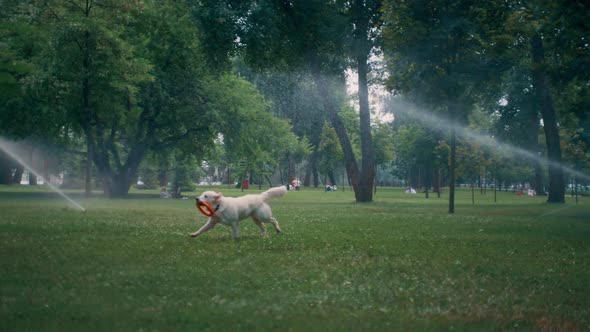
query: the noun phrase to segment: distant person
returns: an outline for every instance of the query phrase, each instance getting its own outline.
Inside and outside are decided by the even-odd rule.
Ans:
[[[297,178],[294,178],[292,181],[292,185],[295,190],[298,191],[300,190],[301,181]]]
[[[161,188],[160,197],[161,198],[171,198],[171,197],[170,193],[168,193],[165,186]]]
[[[327,184],[325,190],[325,191],[329,192],[333,191],[337,191],[337,189],[336,185]]]

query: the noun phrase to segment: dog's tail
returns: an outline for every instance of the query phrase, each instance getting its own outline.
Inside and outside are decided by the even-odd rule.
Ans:
[[[262,193],[263,201],[267,201],[272,198],[276,197],[280,197],[286,194],[287,190],[288,189],[284,186],[278,186],[280,187],[275,187],[268,190]]]

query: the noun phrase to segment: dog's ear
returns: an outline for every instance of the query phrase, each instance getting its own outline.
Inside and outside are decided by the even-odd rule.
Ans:
[[[218,192],[216,192],[213,197],[214,197],[214,202],[216,202],[223,196],[222,193]]]

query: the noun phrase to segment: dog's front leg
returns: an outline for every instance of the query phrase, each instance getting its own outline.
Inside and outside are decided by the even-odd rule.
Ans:
[[[192,236],[190,237],[195,237],[213,228],[216,224],[216,222],[212,219],[214,218],[209,218],[206,224],[199,229],[199,230],[195,232],[190,234]]]
[[[238,229],[239,223],[237,222],[235,222],[231,224],[232,230],[232,236],[235,240],[238,236]]]

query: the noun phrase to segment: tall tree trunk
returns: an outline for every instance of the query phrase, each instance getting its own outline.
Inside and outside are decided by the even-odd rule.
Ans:
[[[0,148],[0,184],[5,184],[7,185],[12,184],[12,172],[11,161],[7,154],[3,151]]]
[[[313,184],[314,188],[317,188],[318,187],[320,183],[318,167],[318,164],[319,156],[317,152],[316,155],[312,164],[312,170]]]
[[[339,109],[331,99],[333,93],[331,93],[328,82],[321,72],[317,55],[312,54],[311,63],[311,69],[314,80],[322,100],[323,106],[337,135],[343,152],[346,170],[355,194],[355,198],[357,202],[361,201],[360,174],[357,162],[355,158],[351,143],[347,134],[346,129],[342,120],[339,116]]]
[[[437,168],[436,181],[437,191],[437,198],[440,198],[441,196],[441,186],[442,178],[441,169],[439,168]]]
[[[497,200],[497,180],[494,174],[493,178],[494,188],[493,186],[494,192],[494,201],[496,204]]]
[[[296,166],[293,158],[291,154],[289,154],[288,157],[288,175],[287,173],[288,179],[288,183],[290,184],[296,177]]]
[[[449,168],[450,183],[449,184],[449,208],[448,213],[452,214],[454,213],[455,191],[456,173],[455,175],[456,161],[456,133],[454,128],[452,128],[451,131],[450,145]]]
[[[304,188],[305,187],[309,187],[311,183],[311,174],[312,172],[311,167],[312,169],[311,163],[308,163],[306,167],[303,183]]]
[[[327,173],[328,177],[329,180],[331,185],[337,185],[337,181],[334,173],[333,170],[329,170]]]
[[[361,190],[359,202],[371,202],[373,199],[373,188],[375,176],[375,158],[370,121],[370,113],[368,97],[368,86],[367,77],[368,73],[367,54],[360,54],[357,58],[359,104],[361,145],[362,155],[362,167],[360,181],[360,188]]]
[[[28,172],[29,176],[29,185],[34,186],[36,186],[38,184],[38,180],[36,175],[30,171]]]
[[[421,190],[422,186],[421,172],[421,168],[419,165],[418,167],[417,180],[417,184],[416,188],[419,192]]]
[[[136,178],[132,169],[127,171],[121,171],[121,173],[113,175],[108,179],[104,180],[110,182],[109,189],[110,187],[110,191],[108,194],[109,197],[123,197],[127,196],[130,188]]]
[[[313,185],[316,189],[318,187],[319,183],[318,173],[317,166],[319,155],[317,148],[314,148],[308,161],[306,169],[305,177],[303,183],[304,186],[309,187]]]
[[[84,74],[82,85],[82,97],[84,117],[84,128],[87,144],[87,152],[85,170],[85,197],[90,197],[92,190],[92,165],[94,157],[94,137],[92,131],[92,117],[93,119],[92,109],[90,103],[90,84],[88,76],[88,72],[90,68],[90,63],[89,44],[90,34],[87,30],[85,33],[83,66]],[[86,14],[87,18],[89,14],[89,8],[87,8]]]
[[[28,175],[29,173],[29,185],[35,186],[38,184],[38,180],[36,175],[32,172],[29,169]],[[34,160],[34,149],[32,145],[30,145],[30,167],[35,167],[32,165],[35,165]]]
[[[433,188],[433,192],[435,192],[435,193],[439,191],[438,185],[438,181],[437,170],[439,168],[434,167],[433,170],[433,176],[432,174],[433,180],[432,186]]]
[[[44,184],[46,184],[50,183],[50,177],[49,166],[49,162],[50,162],[47,156],[43,156],[43,174]]]
[[[375,156],[372,138],[370,119],[370,114],[368,94],[368,55],[371,50],[371,44],[367,39],[367,35],[369,31],[369,19],[370,15],[368,5],[365,0],[355,0],[353,6],[355,30],[354,37],[354,50],[358,81],[359,108],[360,122],[360,133],[362,161],[360,180],[360,193],[357,198],[357,202],[371,202],[373,199],[373,189],[375,178]]]
[[[538,113],[535,108],[531,115],[530,122],[530,129],[529,127],[531,138],[530,136],[529,151],[536,154],[539,149],[538,138],[539,122],[539,118]],[[532,161],[535,174],[533,188],[538,195],[545,195],[543,188],[542,177],[542,167],[540,158],[537,158]]]
[[[12,183],[15,184],[20,184],[22,180],[22,178],[24,171],[24,167],[22,164],[18,163],[17,162],[16,169],[14,175],[12,179]]]
[[[158,176],[159,186],[162,187],[167,187],[169,181],[168,178],[168,174],[166,170],[164,170],[160,169],[159,171],[158,169]]]
[[[478,175],[478,183],[480,190],[480,195],[483,195],[484,179],[483,180],[481,165],[480,167],[480,171]]]
[[[545,60],[543,44],[542,40],[539,34],[535,34],[531,40],[531,49],[533,62],[532,73],[536,95],[539,100],[545,135],[549,164],[549,193],[547,202],[552,203],[565,203],[565,183],[563,171],[561,167],[561,153],[559,132],[556,113],[553,106],[553,103],[545,70]]]
[[[535,190],[537,195],[541,195],[545,196],[545,192],[543,186],[543,177],[542,172],[543,172],[542,168],[541,161],[537,159],[536,158],[533,162],[534,171],[535,171],[534,186],[534,190]]]
[[[172,183],[172,197],[175,198],[182,198],[182,190],[183,182],[186,178],[186,169],[181,166],[177,166],[174,172],[174,179]]]
[[[142,147],[131,150],[128,155],[127,160],[124,165],[117,166],[117,172],[113,171],[110,166],[109,160],[103,160],[99,163],[102,165],[101,172],[104,176],[104,181],[108,184],[108,188],[105,186],[105,193],[110,197],[123,197],[127,196],[130,188],[137,180],[137,171],[146,151],[146,147],[142,145]],[[177,170],[177,176],[179,175]]]

